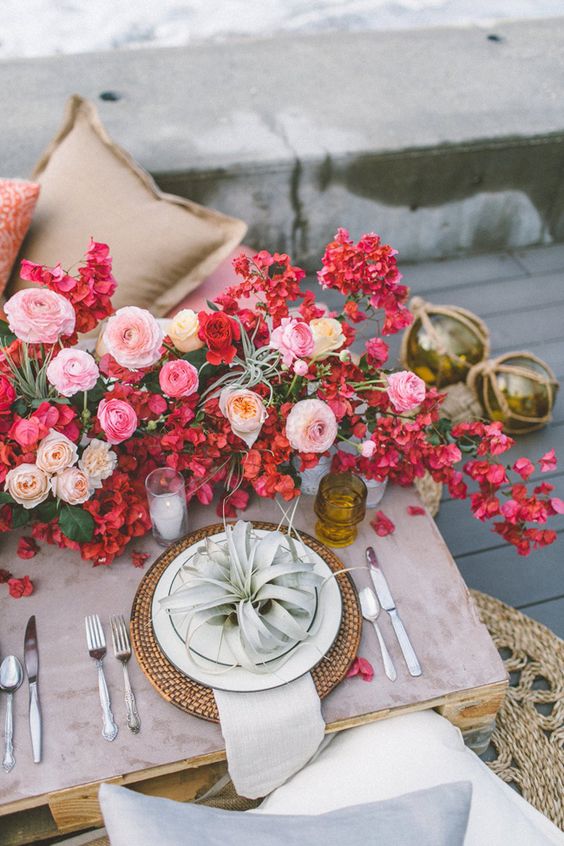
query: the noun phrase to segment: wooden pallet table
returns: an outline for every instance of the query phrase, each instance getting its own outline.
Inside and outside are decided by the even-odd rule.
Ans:
[[[158,695],[133,661],[129,664],[142,722],[141,734],[134,736],[126,728],[121,667],[109,652],[105,666],[114,712],[121,731],[113,744],[103,740],[95,668],[85,649],[84,615],[98,612],[106,626],[111,613],[128,613],[143,570],[133,568],[128,555],[110,567],[92,568],[74,553],[44,546],[34,559],[20,562],[15,556],[16,534],[1,537],[0,565],[33,578],[37,589],[31,597],[18,600],[4,599],[0,628],[0,653],[22,655],[25,623],[32,612],[37,618],[40,658],[40,687],[44,725],[44,752],[42,764],[33,765],[28,731],[26,682],[15,696],[15,741],[17,765],[10,775],[0,775],[0,846],[19,846],[65,833],[96,827],[102,823],[96,794],[102,781],[124,784],[146,793],[189,801],[209,787],[225,769],[224,745],[219,726],[178,711]],[[390,488],[380,506],[396,525],[395,534],[379,539],[366,519],[353,546],[337,552],[360,588],[370,583],[363,552],[369,543],[375,547],[424,671],[420,678],[409,677],[387,615],[381,614],[381,628],[399,672],[395,684],[384,676],[374,629],[366,625],[359,653],[373,663],[376,674],[371,684],[356,678],[345,680],[323,701],[323,712],[330,732],[421,709],[434,708],[460,728],[468,744],[477,750],[485,747],[507,687],[506,671],[486,628],[481,624],[469,592],[432,518],[408,515],[407,505],[420,503],[413,489]],[[296,526],[313,534],[313,499],[303,496],[297,512]],[[245,517],[276,521],[280,512],[273,502],[255,502]],[[192,529],[217,520],[210,508],[191,508]],[[152,561],[160,550],[149,537],[133,546],[151,553]]]

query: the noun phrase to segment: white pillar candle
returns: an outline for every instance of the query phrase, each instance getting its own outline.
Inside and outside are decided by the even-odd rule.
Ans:
[[[184,510],[183,503],[178,496],[172,495],[168,496],[157,497],[150,503],[150,513],[155,528],[163,540],[175,540],[181,535],[183,530]]]

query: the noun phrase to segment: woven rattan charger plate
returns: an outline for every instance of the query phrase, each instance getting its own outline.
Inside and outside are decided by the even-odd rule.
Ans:
[[[131,614],[131,635],[133,647],[140,667],[156,690],[166,699],[179,708],[193,715],[212,721],[218,722],[218,713],[212,689],[195,682],[178,670],[162,652],[154,634],[151,615],[153,595],[160,577],[176,556],[185,548],[223,530],[223,523],[217,523],[191,533],[164,552],[146,573],[139,586],[134,599]],[[324,698],[343,679],[357,652],[360,641],[362,622],[356,589],[348,573],[342,572],[337,579],[342,598],[342,620],[339,632],[331,648],[311,672],[319,697]],[[343,571],[343,564],[334,553],[310,535],[301,532],[301,537],[325,562],[333,572]],[[279,527],[273,523],[253,521],[253,527],[271,532]]]

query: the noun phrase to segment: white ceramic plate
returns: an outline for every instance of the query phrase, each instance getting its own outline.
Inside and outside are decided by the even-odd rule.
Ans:
[[[294,646],[290,641],[287,647],[280,650],[279,656],[286,654],[286,661],[271,673],[257,674],[240,667],[228,669],[229,655],[221,648],[219,627],[209,625],[201,627],[192,641],[192,650],[187,650],[184,641],[186,618],[181,615],[171,616],[160,608],[159,600],[168,596],[177,582],[178,573],[183,564],[190,559],[202,541],[198,541],[182,551],[163,572],[155,589],[152,605],[152,621],[154,633],[161,649],[168,659],[184,674],[195,681],[212,688],[243,692],[259,691],[279,687],[309,672],[330,649],[339,631],[342,615],[342,596],[336,579],[330,578],[319,593],[317,611],[312,626],[313,635],[305,642]],[[314,570],[323,576],[330,576],[332,571],[323,559],[306,544],[304,553],[314,565]],[[224,531],[211,536],[218,542],[225,538]],[[264,535],[267,531],[255,529],[257,535]]]

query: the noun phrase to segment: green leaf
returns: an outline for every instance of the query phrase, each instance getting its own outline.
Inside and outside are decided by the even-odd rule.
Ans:
[[[17,506],[12,509],[12,528],[19,528],[24,526],[28,524],[31,518],[30,511],[23,508],[24,507]]]
[[[18,398],[13,406],[13,411],[17,414],[21,416],[25,416],[27,411],[27,406],[23,398]]]
[[[209,300],[205,300],[207,305],[210,309],[211,310],[216,312],[220,310],[219,306],[213,302]]]
[[[182,358],[192,364],[195,368],[199,370],[201,366],[205,363],[206,359],[206,352],[204,348],[199,348],[199,349],[188,352],[182,355]]]
[[[61,530],[66,537],[76,542],[81,543],[87,542],[91,540],[94,532],[94,521],[90,513],[77,506],[71,506],[67,504],[62,507],[59,518],[59,523]]]
[[[49,522],[57,516],[57,505],[54,499],[48,499],[34,509],[34,514],[41,522]]]
[[[0,505],[3,504],[7,503],[14,504],[15,501],[13,499],[10,494],[5,491],[1,491],[0,494]]]
[[[38,408],[42,403],[47,402],[57,404],[62,404],[69,405],[71,401],[67,398],[63,397],[40,397],[32,400],[30,404],[30,408]]]
[[[3,320],[0,320],[0,344],[3,346],[8,346],[16,339],[16,335],[12,333],[7,322]]]

